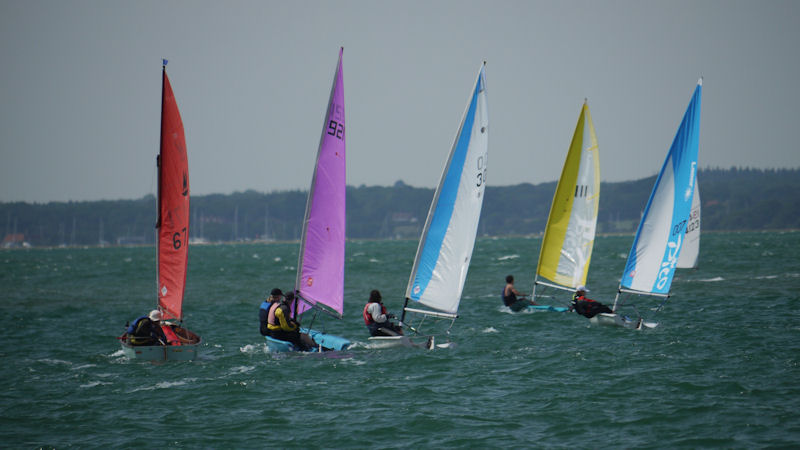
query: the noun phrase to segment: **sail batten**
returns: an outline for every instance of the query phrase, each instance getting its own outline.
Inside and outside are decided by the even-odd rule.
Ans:
[[[189,205],[190,199],[187,156],[183,125],[174,94],[164,67],[162,71],[162,108],[160,150],[158,160],[158,217],[157,221],[158,303],[165,319],[173,319],[182,320],[182,305],[186,282],[188,255],[189,217]]]
[[[342,61],[343,49],[340,49],[339,58],[335,72],[324,120],[304,218],[295,289],[298,296],[305,300],[298,305],[298,315],[314,305],[320,305],[336,312],[341,318],[343,310],[345,233],[346,157],[344,92],[342,74]]]
[[[657,179],[650,196],[636,234],[619,287],[645,293],[660,294],[668,294],[680,254],[696,187],[702,83],[702,78],[697,85]]]
[[[488,159],[488,112],[485,85],[485,62],[480,69],[465,111],[434,196],[423,231],[406,291],[406,297],[435,310],[450,314],[457,312],[473,249],[484,193]]]
[[[542,277],[566,288],[574,288],[585,283],[588,272],[596,229],[599,200],[600,184],[598,143],[587,102],[584,102],[551,205],[539,257],[536,274],[537,284],[544,284],[537,280]]]

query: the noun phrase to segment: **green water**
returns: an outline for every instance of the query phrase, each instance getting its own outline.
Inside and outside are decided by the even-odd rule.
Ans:
[[[297,244],[194,246],[190,251],[185,324],[205,339],[196,362],[161,364],[128,361],[116,340],[126,322],[153,308],[156,288],[152,248],[17,250],[0,252],[1,301],[0,441],[3,448],[71,447],[270,448],[441,448],[573,447],[588,448],[655,447],[797,447],[800,443],[800,335],[798,321],[800,277],[800,233],[721,233],[703,235],[699,270],[680,271],[673,284],[673,297],[658,314],[649,310],[658,302],[640,299],[636,305],[661,325],[643,332],[593,326],[576,314],[545,312],[512,314],[500,305],[499,294],[506,274],[515,274],[518,289],[530,290],[541,240],[518,238],[481,239],[477,242],[450,349],[369,349],[361,313],[370,289],[381,289],[389,311],[399,312],[417,242],[348,242],[344,319],[314,323],[355,342],[350,351],[320,355],[275,355],[267,353],[258,329],[257,310],[264,294],[273,287],[290,288],[294,282]],[[598,237],[588,283],[591,298],[611,302],[633,237]]]

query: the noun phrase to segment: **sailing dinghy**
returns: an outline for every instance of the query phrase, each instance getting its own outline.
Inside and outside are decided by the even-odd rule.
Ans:
[[[623,299],[635,296],[654,296],[663,299],[656,311],[660,309],[670,296],[670,288],[683,244],[695,192],[698,160],[702,83],[702,77],[698,82],[668,154],[656,181],[641,219],[632,245],[615,299],[612,313],[600,313],[589,320],[593,323],[621,326],[638,329],[656,327],[657,323],[644,321],[635,305],[631,305],[637,317],[633,318],[617,313],[618,309],[626,304],[620,296],[625,293]]]
[[[342,62],[343,48],[340,48],[339,58],[332,85],[318,149],[315,168],[308,196],[304,220],[295,286],[295,301],[293,305],[293,316],[298,317],[306,311],[312,310],[316,319],[316,312],[323,311],[341,320],[343,312],[345,248],[345,195],[346,191],[345,124],[344,92],[342,74]],[[345,350],[350,344],[350,340],[315,330],[309,328],[301,328],[301,333],[308,333],[318,346],[315,350]],[[270,351],[277,352],[297,351],[293,344],[267,336],[266,341]]]
[[[198,347],[201,341],[200,337],[182,326],[183,314],[182,306],[186,281],[188,254],[189,220],[189,192],[188,163],[183,125],[176,101],[165,69],[167,61],[163,59],[162,74],[162,98],[160,152],[157,158],[158,181],[156,237],[158,309],[162,315],[161,327],[170,345],[134,345],[135,339],[130,328],[119,338],[125,355],[131,359],[154,360],[193,360],[196,356]]]
[[[530,310],[568,311],[567,307],[540,304],[546,297],[543,291],[549,288],[574,292],[577,286],[585,285],[595,237],[599,201],[600,181],[599,153],[597,139],[586,100],[583,105],[555,193],[548,218],[542,243],[531,298],[538,304],[527,306]],[[537,297],[537,286],[544,287],[539,292]]]
[[[401,320],[406,332],[405,336],[369,337],[370,346],[379,347],[402,345],[435,346],[433,334],[425,331],[424,326],[431,322],[450,323],[444,331],[447,335],[456,318],[476,236],[484,195],[488,157],[488,112],[485,82],[485,61],[479,71],[464,114],[432,201],[419,244],[407,287]],[[415,320],[406,322],[406,314],[414,316]],[[409,306],[410,301],[426,307]],[[448,347],[447,343],[437,347]],[[410,330],[415,335],[407,335]]]

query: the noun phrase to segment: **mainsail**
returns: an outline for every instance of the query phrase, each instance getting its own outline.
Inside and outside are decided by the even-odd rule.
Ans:
[[[554,196],[547,222],[539,257],[534,288],[534,292],[540,276],[558,285],[552,287],[573,289],[578,286],[585,284],[591,257],[595,235],[599,201],[600,183],[599,153],[597,140],[587,102],[584,102]]]
[[[345,143],[345,114],[342,69],[343,48],[340,48],[339,58],[333,81],[317,154],[316,162],[306,207],[295,288],[298,297],[303,300],[298,306],[297,315],[301,313],[316,304],[327,311],[326,307],[332,309],[340,319],[343,311],[345,232],[345,192],[346,188]]]
[[[622,277],[619,291],[630,290],[636,293],[667,296],[669,292],[682,245],[695,191],[698,156],[702,82],[702,77],[698,83],[655,184],[641,219]]]
[[[164,66],[162,70],[162,103],[160,153],[157,159],[158,171],[158,217],[157,222],[158,302],[165,319],[173,318],[182,321],[182,305],[186,280],[188,255],[189,219],[189,204],[190,200],[187,156],[183,125],[176,101]]]
[[[701,220],[701,202],[699,192],[699,182],[696,181],[694,191],[691,209],[683,243],[677,265],[677,268],[697,268],[698,264],[699,255]]]
[[[484,196],[488,157],[488,112],[485,85],[485,62],[480,69],[464,115],[433,198],[419,244],[406,292],[406,298],[448,315],[456,316],[472,253]]]

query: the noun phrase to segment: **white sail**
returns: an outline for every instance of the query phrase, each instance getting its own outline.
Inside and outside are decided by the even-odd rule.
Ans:
[[[690,213],[696,178],[700,127],[701,79],[698,83],[666,159],[659,174],[640,223],[622,277],[620,287],[640,292],[664,295],[668,294],[683,241],[685,230]]]
[[[692,205],[689,218],[686,228],[682,249],[678,259],[677,268],[696,268],[698,264],[700,241],[701,217],[701,202],[699,194],[698,182],[695,183]]]
[[[480,69],[466,110],[435,193],[421,238],[406,292],[406,298],[444,313],[455,315],[457,312],[472,253],[483,201],[488,158],[488,114],[485,84],[485,62]]]

